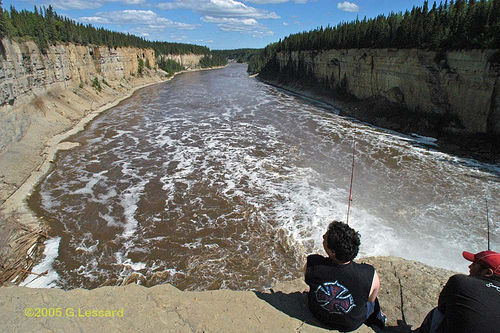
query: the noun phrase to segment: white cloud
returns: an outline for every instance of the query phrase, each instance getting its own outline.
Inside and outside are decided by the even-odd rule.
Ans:
[[[279,17],[276,13],[263,10],[248,6],[241,2],[232,0],[172,0],[174,1],[157,4],[159,8],[167,10],[183,8],[181,9],[190,9],[204,16],[219,17],[242,17],[258,19],[278,19]]]
[[[169,38],[167,38],[171,41],[180,41],[185,42],[188,38],[188,36],[184,34],[171,33],[170,35],[169,33]]]
[[[154,12],[150,10],[124,10],[122,11],[104,12],[98,13],[92,17],[83,17],[79,18],[79,21],[87,23],[112,24],[128,24],[137,25],[150,30],[162,30],[169,28],[191,30],[195,29],[196,25],[176,22],[158,15]],[[146,31],[141,31],[140,34],[149,33]]]
[[[198,39],[197,40],[193,40],[192,43],[199,45],[202,45],[211,44],[215,41],[211,40],[208,40]]]
[[[337,8],[343,11],[350,12],[359,12],[359,6],[354,3],[353,3],[345,1],[343,3],[339,3],[337,4]]]
[[[259,37],[273,34],[273,32],[256,20],[263,19],[276,19],[280,18],[276,13],[248,6],[239,1],[231,0],[174,0],[158,4],[159,8],[167,10],[178,9],[186,9],[191,10],[201,15],[202,22],[211,23],[217,25],[220,30],[225,31],[232,31],[249,34],[256,37]],[[282,0],[255,0],[258,1],[284,1]]]
[[[64,9],[62,10],[75,9],[79,10],[86,9],[94,9],[99,8],[103,5],[99,1],[77,0],[52,0],[50,1],[42,1],[34,2],[35,6],[39,6],[46,5],[44,6],[52,5],[56,9]]]
[[[95,16],[93,17],[80,17],[78,20],[78,21],[92,24],[107,24],[112,23],[110,19],[103,17]]]
[[[119,2],[130,5],[135,5],[142,4],[146,3],[146,0],[98,0],[98,2],[104,2],[102,3],[109,2]]]
[[[92,1],[84,0],[31,0],[27,0],[37,6],[46,5],[44,6],[52,5],[56,9],[70,10],[71,9],[81,10],[86,9],[96,9],[102,7],[104,3],[114,2],[118,2],[123,3],[129,5],[137,5],[146,3],[146,0],[96,0]]]
[[[249,2],[257,4],[279,4],[288,2],[291,0],[246,0],[244,1]],[[293,2],[300,4],[304,4],[307,3],[308,0],[294,0]]]
[[[246,0],[246,2],[249,2],[257,4],[277,4],[289,2],[289,0]]]
[[[273,35],[273,32],[266,27],[262,25],[256,20],[252,18],[237,18],[219,17],[205,16],[201,18],[204,22],[216,24],[220,30],[225,31],[231,31],[249,34],[253,36],[259,37],[267,35]]]
[[[230,18],[226,17],[218,18],[210,16],[205,16],[201,18],[204,22],[217,24],[221,30],[226,31],[246,31],[250,29],[254,29],[260,25],[255,19],[249,18],[244,19],[234,18]]]
[[[124,0],[120,1],[126,4],[141,4],[146,3],[146,0]]]

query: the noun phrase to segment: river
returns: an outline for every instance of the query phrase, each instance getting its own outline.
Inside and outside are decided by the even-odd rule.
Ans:
[[[276,281],[301,276],[303,255],[322,250],[322,235],[330,220],[346,220],[354,141],[356,145],[352,209],[349,224],[361,233],[361,256],[394,255],[466,273],[468,263],[461,257],[462,250],[479,251],[487,247],[486,198],[489,205],[492,250],[500,250],[500,167],[442,153],[436,140],[386,130],[340,116],[333,107],[293,95],[248,77],[245,65],[232,64],[223,69],[185,73],[168,82],[146,87],[100,116],[83,131],[68,140],[81,144],[72,150],[60,152],[53,169],[39,186],[30,201],[31,207],[50,224],[50,235],[41,267],[51,270],[42,284],[67,289],[79,287],[92,288],[137,272],[153,283],[171,283],[181,289],[198,290],[223,288],[238,289],[263,289]]]

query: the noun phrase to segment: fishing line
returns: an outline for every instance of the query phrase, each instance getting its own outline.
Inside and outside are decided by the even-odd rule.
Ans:
[[[351,172],[350,187],[348,205],[346,223],[347,224],[349,223],[349,219],[351,206],[352,198],[353,181],[354,175],[355,160],[356,140],[356,133],[354,129],[353,142],[352,162]],[[354,113],[354,120],[355,118],[355,111]]]
[[[485,200],[486,209],[487,227],[487,236],[488,248],[488,252],[490,249],[490,227],[489,218],[488,201],[486,197]]]
[[[352,163],[351,176],[350,183],[350,187],[348,205],[347,215],[346,224],[350,223],[349,222],[349,218],[351,205],[352,199],[353,178],[354,174],[355,158],[355,141],[353,146]]]

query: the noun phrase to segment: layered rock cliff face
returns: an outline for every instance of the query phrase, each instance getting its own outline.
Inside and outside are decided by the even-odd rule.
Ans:
[[[148,60],[152,68],[156,66],[154,51],[150,49],[142,49],[126,47],[114,49],[101,46],[80,46],[72,44],[60,44],[49,47],[44,55],[33,41],[28,41],[19,43],[5,38],[2,42],[3,48],[3,57],[0,57],[0,105],[10,104],[15,105],[31,99],[33,95],[38,95],[58,84],[68,85],[73,84],[88,84],[97,76],[109,81],[113,81],[137,74],[139,65],[138,59]]]
[[[464,133],[475,133],[500,134],[500,65],[494,61],[498,50],[476,50],[441,53],[419,50],[367,49],[279,52],[276,58],[281,71],[290,71],[290,67],[295,68],[295,77],[300,80],[300,71],[305,71],[324,86],[347,93],[361,99],[376,97],[383,97],[389,102],[399,105],[409,110],[458,119]]]
[[[170,59],[176,61],[188,70],[197,68],[201,67],[199,65],[200,60],[205,56],[203,55],[190,54],[184,55],[180,55],[170,54],[161,56],[165,59]]]
[[[55,135],[67,131],[83,118],[111,103],[125,97],[139,87],[167,79],[166,73],[157,68],[154,51],[150,49],[142,49],[126,47],[116,49],[99,46],[79,46],[71,44],[60,44],[51,46],[43,54],[33,41],[18,42],[3,38],[0,45],[0,207],[28,178],[32,172],[38,168],[46,157],[44,151],[48,141]],[[191,69],[197,66],[197,62],[202,57],[197,55],[171,56]],[[139,74],[140,58],[145,65]]]

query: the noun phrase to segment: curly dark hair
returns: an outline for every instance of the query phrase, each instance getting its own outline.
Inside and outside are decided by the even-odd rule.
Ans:
[[[360,241],[360,237],[359,233],[350,227],[345,223],[338,221],[334,221],[329,224],[326,236],[327,243],[328,247],[331,251],[335,252],[335,256],[339,261],[344,262],[352,261],[357,255],[359,251]]]

